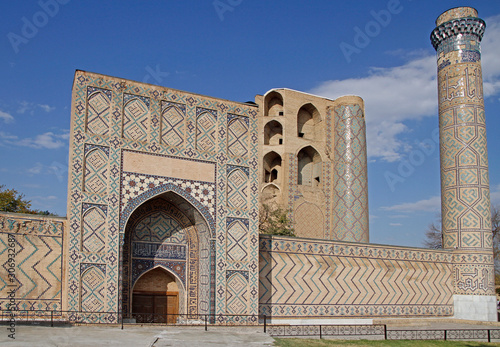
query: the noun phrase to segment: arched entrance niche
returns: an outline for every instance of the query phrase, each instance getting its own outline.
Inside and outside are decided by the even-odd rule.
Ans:
[[[163,266],[159,266],[142,274],[133,286],[132,293],[132,316],[139,322],[176,323],[179,312],[179,288],[182,288],[182,283],[175,275],[167,270]]]
[[[141,307],[133,304],[133,297],[138,288],[144,288],[140,278],[150,278],[142,276],[156,276],[166,283],[175,283],[177,288],[178,306],[178,314],[210,314],[214,295],[211,283],[214,254],[212,250],[210,232],[207,222],[199,212],[192,204],[176,193],[169,191],[153,198],[143,203],[131,214],[125,227],[125,232],[123,248],[123,276],[122,280],[123,288],[122,305],[124,317],[131,317]],[[159,305],[165,304],[164,299],[159,299]],[[148,301],[156,299],[142,299]]]

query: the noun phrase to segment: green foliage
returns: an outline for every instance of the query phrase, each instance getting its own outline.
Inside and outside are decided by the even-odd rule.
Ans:
[[[280,207],[272,207],[266,204],[263,204],[260,209],[259,224],[259,230],[261,234],[275,235],[284,236],[288,236],[295,237],[294,229],[290,220],[288,217],[288,211]]]
[[[30,214],[36,214],[50,216],[54,216],[54,214],[48,211],[34,210],[30,209],[31,205],[31,200],[26,200],[24,194],[20,193],[14,189],[6,189],[4,185],[0,185],[0,211],[5,212],[23,213]]]
[[[13,189],[5,189],[5,185],[0,185],[0,211],[20,213],[30,213],[30,209],[31,203],[29,200],[24,200],[24,195],[19,193]]]

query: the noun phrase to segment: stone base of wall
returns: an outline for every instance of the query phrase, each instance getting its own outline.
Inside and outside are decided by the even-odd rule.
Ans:
[[[454,318],[461,319],[483,321],[497,321],[497,301],[496,296],[463,295],[453,295],[454,307]]]
[[[266,319],[266,323],[269,324],[297,325],[374,325],[373,319],[348,319],[350,318],[344,319],[320,318],[314,319],[316,318],[274,318],[270,317]]]

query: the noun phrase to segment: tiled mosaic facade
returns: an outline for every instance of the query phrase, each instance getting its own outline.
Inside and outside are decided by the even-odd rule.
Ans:
[[[459,8],[442,14],[431,37],[438,54],[444,250],[430,250],[367,244],[368,238],[368,212],[364,105],[360,97],[348,96],[331,100],[287,89],[274,89],[256,99],[256,104],[237,103],[77,70],[73,86],[67,219],[0,213],[0,307],[9,308],[9,249],[15,248],[16,276],[15,309],[75,311],[69,315],[85,315],[76,311],[110,313],[92,318],[102,322],[116,322],[121,313],[131,318],[135,283],[157,271],[166,271],[172,288],[178,291],[180,313],[226,315],[257,315],[292,318],[442,317],[459,316],[459,309],[474,308],[476,296],[469,307],[463,296],[480,295],[487,309],[493,289],[493,258],[491,246],[488,169],[479,45],[485,26],[472,8]],[[267,200],[286,207],[300,237],[292,238],[259,235],[259,205]]]
[[[0,310],[61,310],[63,306],[62,280],[63,276],[63,249],[65,222],[63,218],[51,217],[45,217],[6,213],[0,213]]]
[[[488,165],[484,106],[482,83],[480,43],[485,29],[485,22],[477,17],[477,11],[466,6],[445,12],[436,22],[437,28],[431,33],[431,41],[437,52],[440,134],[441,144],[441,182],[443,242],[446,249],[455,249],[456,253],[469,257],[473,254],[479,257],[490,257],[492,253],[492,241]],[[455,269],[455,294],[494,295],[494,275],[493,262],[479,264],[457,265]]]
[[[333,194],[334,198],[332,238],[336,240],[359,242],[369,242],[368,207],[367,151],[366,144],[366,133],[364,117],[364,107],[361,99],[352,97],[344,97],[333,110],[333,120],[335,124],[334,145],[331,151],[335,153],[334,158],[334,171]]]
[[[72,107],[71,152],[68,212],[69,233],[68,264],[68,310],[104,311],[117,312],[127,308],[127,292],[133,284],[135,270],[148,266],[148,256],[138,259],[136,264],[123,257],[123,250],[140,253],[138,248],[164,252],[170,259],[156,259],[162,267],[176,274],[186,289],[185,309],[191,313],[258,313],[258,193],[256,177],[257,163],[257,112],[254,106],[230,102],[81,71],[77,71],[75,76]],[[171,240],[162,246],[156,244],[141,248],[133,243],[127,244],[128,221],[137,219],[133,212],[145,207],[152,198],[165,195],[181,197],[176,208],[188,214],[194,210],[200,220],[194,221],[192,241]],[[150,223],[159,219],[170,220],[167,215],[148,216]],[[194,178],[196,171],[204,171]]]
[[[332,100],[284,88],[270,90],[265,95],[256,97],[260,115],[259,152],[262,164],[260,177],[261,197],[261,204],[274,204],[288,210],[296,235],[300,237],[363,242],[369,242],[368,218],[366,137],[363,100],[355,96],[345,96]],[[268,188],[276,188],[274,193]],[[278,169],[274,175],[272,170]]]
[[[453,297],[454,288],[453,267],[454,257],[451,252],[354,243],[261,236],[260,241],[260,313],[275,317],[321,317],[325,318],[340,317],[412,317],[453,316]]]

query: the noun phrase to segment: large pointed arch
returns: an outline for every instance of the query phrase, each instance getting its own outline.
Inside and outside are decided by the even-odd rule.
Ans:
[[[308,145],[299,150],[297,154],[298,165],[297,184],[299,185],[306,186],[319,187],[322,183],[322,160],[321,156],[317,150],[312,146]]]
[[[132,306],[132,287],[143,273],[159,266],[174,274],[179,280],[185,290],[179,293],[179,308],[181,313],[196,314],[209,314],[212,306],[213,291],[211,287],[211,279],[214,275],[210,265],[214,258],[210,229],[206,220],[195,206],[183,196],[170,190],[147,200],[138,205],[129,216],[125,225],[122,246],[122,279],[123,297],[121,303],[124,314],[130,317]]]
[[[321,116],[317,108],[311,103],[307,103],[300,108],[297,114],[297,136],[309,140],[320,140],[320,128]]]

